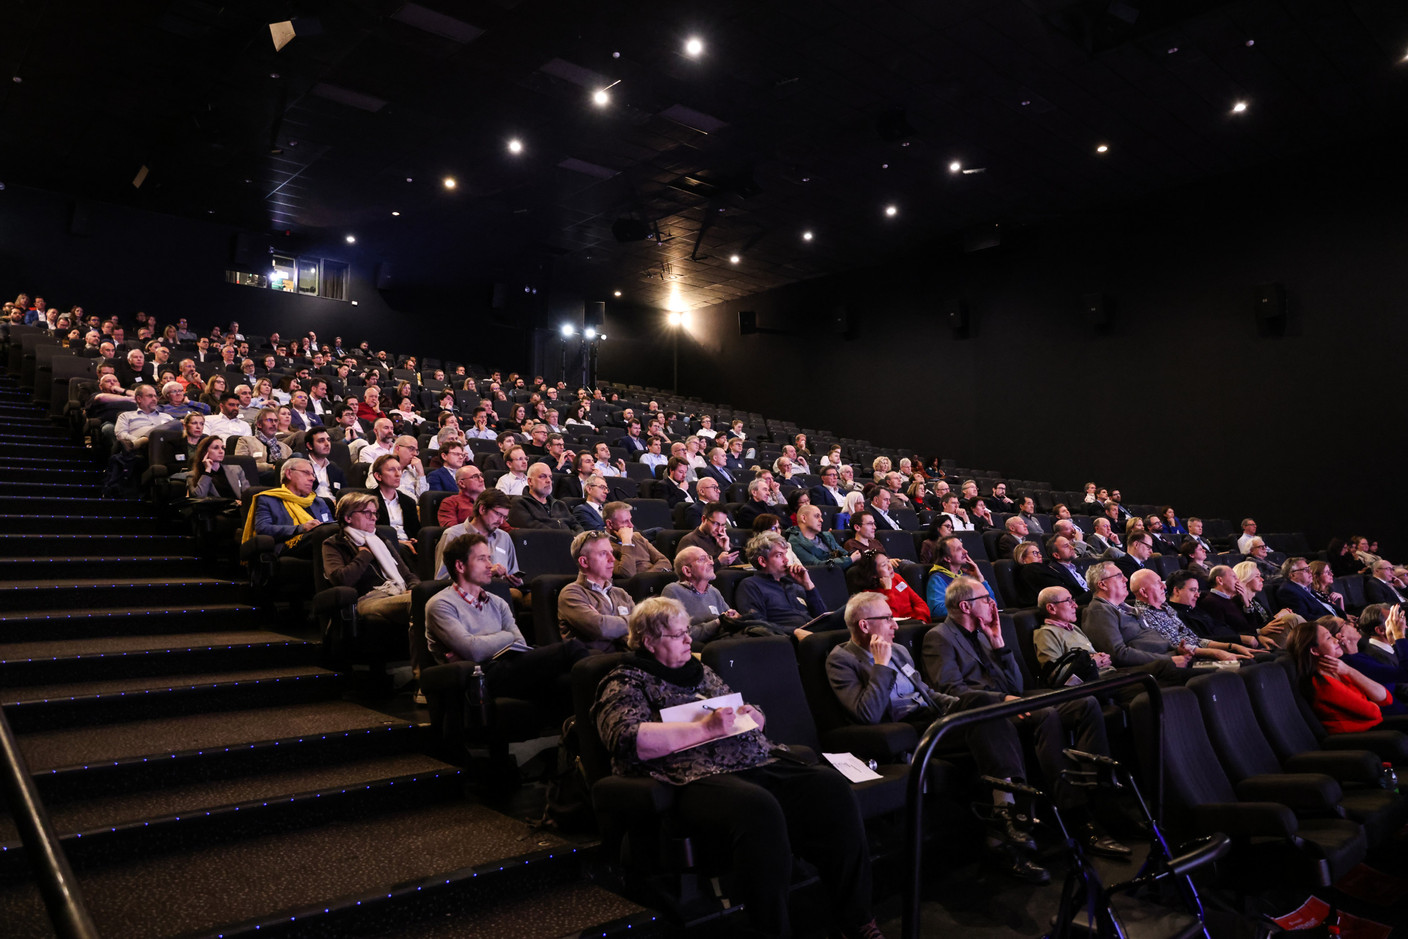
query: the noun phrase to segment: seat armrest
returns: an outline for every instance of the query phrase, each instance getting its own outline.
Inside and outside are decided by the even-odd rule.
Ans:
[[[350,587],[331,587],[318,592],[313,599],[314,610],[320,614],[333,613],[349,607],[355,607],[358,598],[355,589]]]
[[[823,749],[829,752],[850,752],[863,759],[872,759],[882,762],[898,762],[901,756],[913,752],[918,743],[918,733],[912,725],[900,722],[871,725],[848,725],[834,728],[821,734]]]
[[[674,804],[675,788],[648,777],[625,777],[612,775],[602,778],[592,786],[591,795],[594,808],[599,813],[617,816],[637,816],[659,814],[669,810]]]
[[[1269,837],[1292,839],[1298,831],[1298,821],[1290,808],[1278,803],[1249,801],[1236,803],[1211,803],[1195,806],[1191,812],[1199,829],[1203,831],[1220,831],[1234,838]]]
[[[1362,732],[1327,735],[1320,744],[1328,750],[1364,749],[1376,754],[1380,761],[1387,761],[1399,765],[1408,765],[1408,737],[1401,732],[1389,730],[1375,730]]]
[[[1338,804],[1342,796],[1342,790],[1338,782],[1324,774],[1301,773],[1297,774],[1266,774],[1247,778],[1237,783],[1234,787],[1239,798],[1249,801],[1277,802],[1288,807],[1297,813],[1307,812],[1321,814],[1329,813],[1338,816],[1342,814]]]
[[[261,558],[267,555],[272,557],[275,546],[273,536],[257,534],[240,546],[240,556],[242,561],[250,561]]]
[[[1286,760],[1284,765],[1287,771],[1295,773],[1323,773],[1343,783],[1354,783],[1377,786],[1382,762],[1374,753],[1366,750],[1318,750],[1299,753]]]

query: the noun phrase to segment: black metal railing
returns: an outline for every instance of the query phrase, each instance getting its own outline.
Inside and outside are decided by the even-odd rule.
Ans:
[[[62,939],[97,939],[99,934],[86,908],[74,874],[69,864],[3,711],[0,711],[0,789],[15,821],[56,935]]]
[[[923,842],[923,782],[928,762],[939,742],[955,729],[1056,705],[1135,684],[1142,684],[1149,694],[1155,738],[1151,747],[1152,760],[1149,769],[1154,817],[1162,820],[1163,772],[1161,741],[1162,698],[1156,678],[1146,672],[1092,682],[1039,695],[949,714],[930,725],[919,741],[908,773],[906,807],[907,846],[910,872],[905,888],[902,934],[903,939],[919,939]]]

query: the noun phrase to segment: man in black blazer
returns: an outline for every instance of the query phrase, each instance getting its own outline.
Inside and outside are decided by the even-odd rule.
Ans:
[[[887,488],[879,487],[873,492],[868,508],[874,514],[877,530],[900,530],[898,523],[888,514],[891,503],[891,493]]]
[[[708,464],[697,472],[701,476],[707,475],[715,479],[719,482],[721,490],[725,491],[735,483],[739,481],[736,475],[727,469],[725,463],[725,451],[721,448],[716,447],[709,450],[706,456]]]
[[[1276,608],[1287,609],[1311,621],[1327,615],[1339,615],[1339,611],[1319,599],[1309,590],[1312,578],[1309,563],[1305,558],[1291,557],[1280,567],[1284,579],[1274,589],[1274,604]]]
[[[394,528],[401,554],[408,566],[413,566],[416,553],[416,539],[420,529],[417,499],[399,489],[402,472],[400,463],[393,454],[386,454],[377,458],[372,469],[372,477],[377,483],[377,525]]]
[[[1374,563],[1369,573],[1364,576],[1364,592],[1366,604],[1383,603],[1397,605],[1403,604],[1407,598],[1394,582],[1394,574],[1392,562],[1380,560]]]
[[[610,496],[609,486],[603,477],[596,475],[591,475],[584,484],[585,497],[583,501],[572,508],[572,515],[583,530],[605,531],[603,509]]]
[[[637,460],[641,454],[647,451],[647,445],[640,437],[641,426],[639,421],[632,419],[627,426],[627,434],[616,441],[614,446],[627,450],[626,457],[628,462]]]
[[[844,504],[844,494],[839,487],[839,471],[837,467],[829,465],[821,469],[821,482],[809,490],[811,497],[812,504],[821,505],[832,505],[840,507]]]
[[[316,487],[316,495],[327,500],[332,505],[341,494],[346,485],[345,475],[341,467],[330,460],[332,441],[330,433],[325,427],[317,426],[305,435],[304,442],[305,451],[293,454],[293,458],[307,459],[313,466],[317,480]]]
[[[1150,534],[1142,530],[1137,530],[1128,536],[1126,546],[1126,554],[1115,561],[1116,565],[1129,579],[1140,570],[1148,568],[1148,563],[1153,553],[1153,539]]]
[[[1034,597],[1047,587],[1057,586],[1066,588],[1079,605],[1084,605],[1090,601],[1090,593],[1082,572],[1073,563],[1076,555],[1074,547],[1069,539],[1057,534],[1047,541],[1048,561],[1016,566],[1017,579]]]
[[[760,514],[775,514],[784,515],[786,511],[780,512],[764,500],[771,486],[765,478],[760,476],[749,483],[748,490],[750,499],[745,505],[734,513],[740,527],[751,529],[754,522]],[[711,481],[718,482],[710,477]]]

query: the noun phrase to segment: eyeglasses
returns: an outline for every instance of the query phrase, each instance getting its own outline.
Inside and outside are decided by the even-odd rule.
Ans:
[[[983,601],[996,602],[992,597],[987,594],[983,594],[960,599],[960,602],[966,602],[975,603]]]
[[[881,615],[859,618],[858,622],[883,621],[896,621],[896,617],[892,614],[884,614],[886,615]]]
[[[1073,597],[1069,596],[1052,602],[1055,604],[1068,603],[1076,603]]]
[[[685,630],[673,633],[671,632],[660,632],[660,639],[679,640],[684,640],[689,638],[688,630]]]

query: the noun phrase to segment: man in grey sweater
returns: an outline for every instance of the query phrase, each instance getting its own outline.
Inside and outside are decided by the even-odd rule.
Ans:
[[[662,592],[664,597],[678,601],[685,607],[690,619],[689,631],[693,650],[700,651],[705,644],[720,635],[721,631],[727,631],[727,623],[739,621],[740,614],[728,606],[719,590],[712,583],[716,577],[712,558],[701,547],[686,547],[678,552],[674,561],[674,570],[678,580],[665,586]]]

